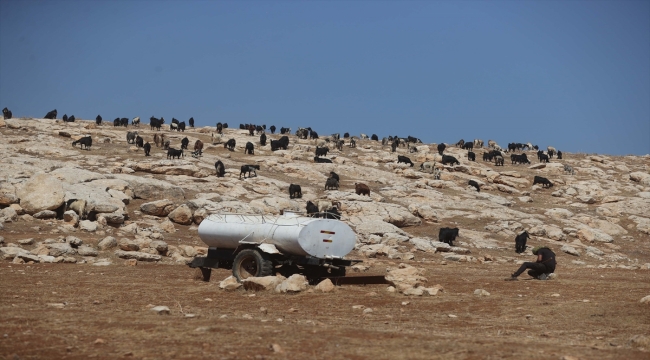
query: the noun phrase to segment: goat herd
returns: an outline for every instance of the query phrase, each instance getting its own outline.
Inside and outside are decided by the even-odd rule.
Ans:
[[[546,153],[531,143],[509,143],[506,149],[501,148],[494,140],[488,140],[488,150],[482,154],[483,161],[494,162],[494,166],[504,166],[505,153],[510,153],[511,164],[531,164],[524,150],[535,150],[539,161],[547,163],[555,156],[562,160],[562,152],[548,145]],[[348,147],[355,148],[358,140],[367,140],[380,141],[376,133],[369,136],[362,134],[357,137],[344,132],[343,138],[337,133],[321,139],[317,132],[308,127],[298,129],[294,134],[300,139],[309,139],[318,140],[313,161],[319,163],[333,163],[327,156],[330,149],[327,145],[332,143],[340,152],[348,139]],[[308,200],[306,207],[308,216],[340,219],[340,202],[319,201],[317,205]],[[399,147],[408,148],[409,153],[418,152],[418,144],[423,144],[420,139],[410,136],[403,138],[396,136],[388,136],[381,139],[382,147],[390,145],[392,153]],[[155,145],[167,151],[167,159],[183,158],[183,150],[188,150],[189,140],[186,136],[181,141],[181,149],[170,148],[170,140],[163,134],[154,133],[153,140]],[[239,129],[248,131],[249,136],[259,135],[259,146],[267,146],[266,125],[240,124]],[[476,161],[474,150],[483,148],[484,142],[478,138],[467,142],[462,139],[454,145],[467,151],[467,160]],[[151,144],[147,142],[135,131],[128,131],[126,137],[128,143],[144,150],[145,156],[150,156]],[[291,128],[282,127],[279,132],[282,136],[276,140],[270,139],[271,151],[288,149]],[[443,153],[450,144],[433,144],[441,156],[441,165],[461,165],[457,158]],[[439,235],[439,240],[451,245],[458,234],[458,229],[442,228]],[[434,161],[421,163],[420,171],[433,173],[435,179],[439,179],[441,170]],[[339,190],[340,176],[332,171],[325,183],[325,190]],[[212,133],[212,144],[222,143],[223,129],[228,128],[228,124],[219,122],[216,126],[216,134]],[[255,170],[260,170],[260,165],[242,165],[239,177],[257,175]],[[72,142],[73,147],[79,144],[80,148],[90,150],[92,139],[89,135]],[[185,132],[186,127],[185,122],[172,118],[169,131]],[[355,183],[355,194],[370,196],[370,188],[364,183]],[[163,117],[157,118],[152,116],[149,123],[151,130],[160,130],[165,121]],[[301,187],[297,184],[289,184],[290,199],[302,197]],[[195,140],[192,157],[201,157],[204,143],[200,140]],[[540,184],[544,187],[553,187],[550,180],[536,175],[533,180],[533,185]],[[219,159],[215,164],[217,177],[225,177],[225,166]],[[129,118],[116,118],[113,122],[114,127],[129,127]],[[396,162],[415,166],[410,158],[399,154]],[[235,151],[236,140],[232,138],[224,142],[224,148]],[[254,144],[250,141],[245,144],[244,154],[254,155]],[[46,113],[45,119],[57,119],[57,109]],[[13,113],[5,107],[2,112],[5,119],[12,119]],[[65,122],[74,122],[76,117],[65,114],[61,119]],[[480,184],[471,179],[468,184],[480,192]],[[131,126],[139,128],[140,118],[136,117],[131,120]],[[574,170],[566,164],[563,170],[574,175]],[[102,118],[99,114],[95,120],[98,126],[102,126]],[[275,134],[277,128],[273,125],[269,127],[270,134]],[[190,129],[194,127],[194,117],[188,120]]]

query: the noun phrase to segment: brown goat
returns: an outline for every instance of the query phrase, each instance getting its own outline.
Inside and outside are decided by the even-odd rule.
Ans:
[[[366,184],[360,183],[355,183],[355,191],[357,195],[365,195],[370,196],[370,189]]]

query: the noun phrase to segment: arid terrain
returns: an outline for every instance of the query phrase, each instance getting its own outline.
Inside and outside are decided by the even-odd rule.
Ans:
[[[650,351],[650,157],[563,153],[565,158],[540,165],[533,151],[526,151],[531,165],[512,165],[508,156],[503,167],[481,160],[484,149],[474,149],[478,161],[467,161],[466,151],[451,145],[444,153],[455,156],[462,165],[442,167],[434,144],[417,144],[417,153],[400,146],[396,152],[376,141],[358,140],[356,148],[329,145],[332,164],[313,163],[314,151],[319,140],[302,140],[291,134],[289,149],[273,152],[243,130],[226,128],[222,139],[213,139],[214,126],[171,133],[166,125],[162,131],[177,149],[183,137],[188,137],[191,149],[198,138],[205,143],[203,157],[166,160],[166,152],[155,146],[149,125],[125,128],[85,121],[71,123],[39,119],[8,119],[0,124],[0,359],[170,358],[241,359],[522,359],[649,359]],[[197,224],[212,212],[278,214],[283,210],[304,211],[306,201],[341,201],[342,220],[356,230],[357,246],[346,258],[364,260],[347,271],[352,275],[385,275],[411,268],[415,280],[410,284],[342,285],[326,292],[312,285],[295,292],[224,290],[221,282],[232,274],[227,270],[214,270],[210,282],[200,281],[186,263],[207,250],[197,235]],[[522,275],[519,281],[503,281],[524,261],[534,261],[532,246],[546,245],[557,254],[556,278],[545,282]],[[63,210],[62,205],[70,199],[86,199],[87,219]],[[126,141],[126,132],[135,131],[152,145],[151,156]],[[440,227],[460,228],[454,247],[437,241]],[[514,237],[526,229],[531,235],[526,253],[514,252]],[[422,162],[436,162],[443,172],[439,180],[418,168]],[[330,170],[341,176],[340,190],[323,190]],[[239,179],[241,164],[260,164],[256,177]],[[91,134],[94,143],[89,151],[71,145],[73,140]],[[371,188],[371,197],[354,194],[354,184],[362,181]],[[289,200],[288,186],[300,183],[304,197]],[[547,189],[531,183],[535,175],[548,178],[555,185]],[[220,159],[226,166],[226,177],[217,178],[213,164]],[[226,150],[222,143],[233,137],[238,142],[234,152]],[[416,165],[396,164],[398,154],[410,157]],[[255,155],[244,155],[246,141],[255,143]],[[470,178],[482,184],[480,193],[467,185]],[[575,174],[564,172],[564,164],[573,167]],[[267,133],[269,140],[281,137]]]

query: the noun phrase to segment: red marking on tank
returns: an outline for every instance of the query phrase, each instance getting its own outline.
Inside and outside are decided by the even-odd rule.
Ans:
[[[324,234],[329,234],[333,235],[336,233],[332,231],[323,230],[319,231]]]
[[[323,242],[327,242],[330,243],[334,241],[330,239],[329,239],[323,239]]]

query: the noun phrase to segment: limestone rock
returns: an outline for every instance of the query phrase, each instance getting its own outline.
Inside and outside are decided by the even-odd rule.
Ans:
[[[317,291],[325,293],[332,292],[336,289],[334,285],[330,279],[325,279],[315,286],[314,290]]]
[[[15,204],[19,202],[19,198],[16,194],[16,190],[14,185],[8,183],[0,183],[0,206],[8,206],[12,204]]]
[[[64,221],[69,224],[75,226],[79,223],[79,217],[76,212],[72,211],[73,210],[69,210],[64,213],[63,218]]]
[[[43,220],[44,219],[52,219],[56,217],[56,212],[49,210],[43,210],[33,214],[33,216],[34,218]]]
[[[119,240],[118,245],[121,250],[126,251],[137,251],[140,249],[139,245],[132,240],[127,238],[123,238]]]
[[[162,256],[142,252],[134,251],[128,251],[116,250],[114,254],[120,258],[127,259],[134,259],[140,261],[160,261]]]
[[[168,216],[170,220],[176,223],[184,225],[190,225],[192,222],[192,211],[187,205],[183,204],[171,212]]]
[[[633,172],[635,173],[630,173],[629,176],[630,180],[640,183],[647,186],[650,186],[650,174],[642,172]]]
[[[273,290],[283,282],[286,278],[282,276],[268,276],[264,277],[250,277],[242,280],[243,289],[255,291],[269,290]]]
[[[142,204],[140,207],[141,212],[148,215],[157,216],[167,216],[173,209],[173,202],[167,199],[162,199],[164,200],[159,200]]]
[[[76,248],[82,245],[83,243],[83,241],[77,237],[73,236],[67,236],[66,239],[65,239],[68,244],[73,247]]]
[[[165,254],[168,250],[168,245],[167,243],[163,241],[158,240],[156,241],[152,241],[149,245],[149,246],[157,251],[162,254]]]
[[[124,223],[125,219],[125,217],[122,211],[115,211],[117,212],[107,213],[102,213],[101,217],[102,215],[108,224],[120,224]]]
[[[44,210],[54,210],[60,207],[64,201],[64,191],[61,181],[51,175],[45,174],[37,174],[25,182],[22,187],[16,194],[20,199],[20,206],[29,214],[35,214]]]
[[[474,295],[483,296],[490,296],[490,293],[487,291],[483,289],[477,289],[474,291]]]
[[[152,308],[151,307],[151,311],[155,311],[157,314],[162,315],[169,315],[170,313],[170,309],[166,306],[156,306]]]
[[[180,187],[165,181],[138,176],[123,174],[115,174],[114,176],[118,179],[125,180],[133,191],[134,197],[139,199],[150,200],[165,198],[175,200],[184,200],[185,196],[184,190]]]
[[[0,257],[5,260],[10,260],[15,258],[18,254],[23,253],[27,253],[27,251],[21,248],[17,247],[0,247]]]
[[[590,228],[584,227],[586,228],[579,229],[577,233],[577,237],[582,241],[595,242],[593,241],[610,243],[615,240],[609,235],[601,230]]]
[[[639,303],[650,304],[650,295],[649,295],[647,296],[646,296],[639,301],[641,302]]]
[[[580,252],[573,247],[568,245],[563,245],[560,250],[568,254],[575,256],[580,256]]]
[[[92,247],[91,246],[83,245],[78,248],[77,251],[80,256],[89,256],[94,257],[98,255],[98,251]]]
[[[108,236],[100,241],[97,246],[101,250],[107,250],[113,248],[117,246],[117,241],[114,237]]]
[[[412,288],[420,286],[426,283],[427,279],[422,276],[423,270],[414,267],[406,264],[400,264],[398,268],[394,269],[389,269],[387,274],[385,278],[389,284],[393,286],[397,289],[403,291],[409,288]]]
[[[76,250],[69,245],[71,244],[65,243],[51,243],[53,244],[48,244],[46,245],[49,250],[49,255],[52,256],[56,257],[61,256],[72,255],[76,254]]]
[[[176,231],[174,224],[167,218],[165,218],[159,225],[159,227],[163,230],[168,233],[175,233]]]
[[[288,278],[278,285],[274,291],[282,293],[293,292],[298,292],[306,290],[308,285],[308,282],[305,276],[300,274],[293,274]]]
[[[96,221],[84,220],[79,222],[79,229],[90,232],[94,232],[97,231],[97,223]]]
[[[242,284],[238,282],[236,278],[234,276],[230,276],[220,282],[219,287],[220,288],[226,290],[234,290],[242,286]]]

